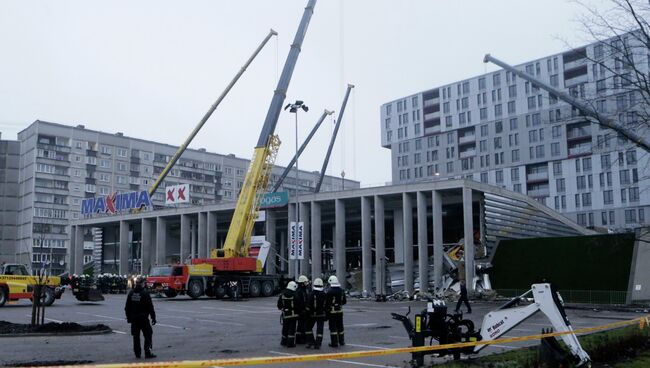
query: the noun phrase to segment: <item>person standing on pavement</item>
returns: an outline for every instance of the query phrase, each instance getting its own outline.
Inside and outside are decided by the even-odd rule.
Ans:
[[[462,303],[464,302],[467,308],[468,312],[466,313],[471,314],[471,307],[469,303],[468,294],[465,280],[461,280],[460,283],[460,297],[458,301],[455,309],[456,313],[459,313]]]
[[[343,307],[346,303],[346,298],[345,293],[341,287],[338,278],[335,276],[330,276],[328,280],[329,288],[326,294],[326,302],[325,306],[328,317],[331,342],[329,346],[332,347],[345,346],[343,318]]]
[[[310,313],[306,334],[307,339],[308,339],[306,348],[320,349],[322,343],[323,337],[324,324],[327,319],[325,304],[326,304],[326,295],[323,289],[323,282],[321,278],[316,278],[313,283],[313,289],[308,298],[308,309]],[[316,337],[314,340],[313,330],[315,324],[316,326]]]
[[[156,324],[156,317],[154,307],[150,295],[144,288],[144,278],[140,276],[136,279],[135,286],[128,294],[125,307],[127,322],[131,324],[131,332],[133,339],[133,348],[136,358],[141,358],[140,332],[142,332],[144,339],[144,352],[147,359],[157,357],[152,352],[152,339],[153,331],[151,326]],[[151,319],[151,324],[149,322],[149,316]]]
[[[309,280],[305,275],[300,275],[298,279],[298,287],[296,293],[296,298],[300,300],[300,304],[304,307],[297,311],[298,315],[297,327],[296,334],[296,344],[304,344],[308,342],[306,335],[309,316],[310,312],[307,310],[308,306],[309,288]]]
[[[290,281],[286,288],[279,297],[277,304],[277,308],[282,311],[282,332],[281,345],[291,348],[296,346],[295,339],[296,329],[296,325],[298,317],[297,311],[303,308],[296,296],[296,291],[298,287],[295,281]]]

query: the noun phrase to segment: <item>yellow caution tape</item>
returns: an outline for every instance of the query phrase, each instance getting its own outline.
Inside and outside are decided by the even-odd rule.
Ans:
[[[604,325],[563,332],[556,332],[518,337],[513,337],[495,340],[481,341],[412,347],[396,348],[381,350],[359,351],[340,353],[333,353],[287,356],[242,358],[189,361],[156,362],[138,363],[122,363],[87,365],[75,365],[74,368],[129,368],[140,367],[175,368],[214,367],[276,364],[339,359],[359,358],[421,352],[429,352],[446,349],[470,347],[480,345],[500,344],[525,341],[572,334],[579,334],[618,328],[639,323],[640,329],[649,326],[650,319],[647,315],[639,318],[606,324]],[[62,368],[71,366],[58,366]]]

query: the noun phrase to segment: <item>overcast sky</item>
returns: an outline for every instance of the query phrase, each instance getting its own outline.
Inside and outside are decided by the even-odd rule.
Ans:
[[[3,139],[10,139],[36,119],[67,124],[84,124],[87,128],[179,145],[272,27],[280,34],[266,46],[190,146],[250,158],[280,73],[307,1],[18,1],[0,0],[0,131]],[[321,0],[316,6],[285,102],[302,99],[311,109],[299,115],[299,138],[301,143],[325,108],[339,111],[347,83],[356,84],[347,107],[328,173],[359,180],[365,185],[391,181],[389,151],[380,146],[379,105],[394,99],[496,69],[481,62],[487,51],[512,65],[566,50],[566,43],[577,46],[588,41],[577,19],[584,9],[567,0],[433,1]],[[319,170],[332,132],[332,122],[328,119],[300,160],[301,169]],[[295,150],[293,115],[282,113],[276,131],[283,142],[277,164],[287,164]]]

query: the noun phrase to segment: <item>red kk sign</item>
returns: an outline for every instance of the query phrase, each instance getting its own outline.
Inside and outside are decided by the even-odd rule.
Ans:
[[[181,203],[190,203],[190,184],[179,184],[181,185],[169,186],[165,188],[165,205],[171,205]]]

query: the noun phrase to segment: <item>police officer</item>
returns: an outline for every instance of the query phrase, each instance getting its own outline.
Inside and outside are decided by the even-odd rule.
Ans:
[[[302,309],[297,311],[298,315],[297,327],[296,334],[296,344],[304,344],[308,342],[307,340],[306,333],[308,323],[309,315],[308,307],[309,287],[309,280],[305,275],[300,275],[298,279],[298,287],[296,293],[296,298],[300,300],[300,304],[304,307]]]
[[[282,334],[281,345],[288,347],[296,347],[295,343],[296,325],[298,317],[297,311],[302,308],[299,299],[296,298],[296,291],[298,287],[295,281],[290,281],[283,292],[279,297],[277,304],[278,309],[282,311]]]
[[[156,325],[156,317],[154,307],[150,295],[144,288],[144,278],[140,276],[136,280],[134,289],[130,291],[127,297],[125,308],[126,317],[131,326],[131,333],[133,337],[133,347],[136,358],[141,358],[140,331],[144,336],[144,343],[145,359],[157,357],[151,352],[152,346],[152,328],[149,322],[149,315],[151,318],[151,324]]]
[[[308,308],[310,315],[309,323],[307,327],[306,336],[308,340],[307,343],[307,348],[313,347],[319,350],[323,339],[323,332],[325,320],[327,319],[325,304],[326,304],[326,295],[323,289],[323,282],[321,278],[316,278],[313,283],[313,289],[308,298]],[[313,330],[314,325],[316,325],[316,339],[314,339]]]
[[[328,280],[329,288],[326,294],[326,303],[325,305],[328,316],[331,341],[329,346],[336,347],[345,345],[344,335],[343,314],[342,306],[346,304],[346,297],[344,292],[340,286],[339,279],[335,276],[330,276]]]

